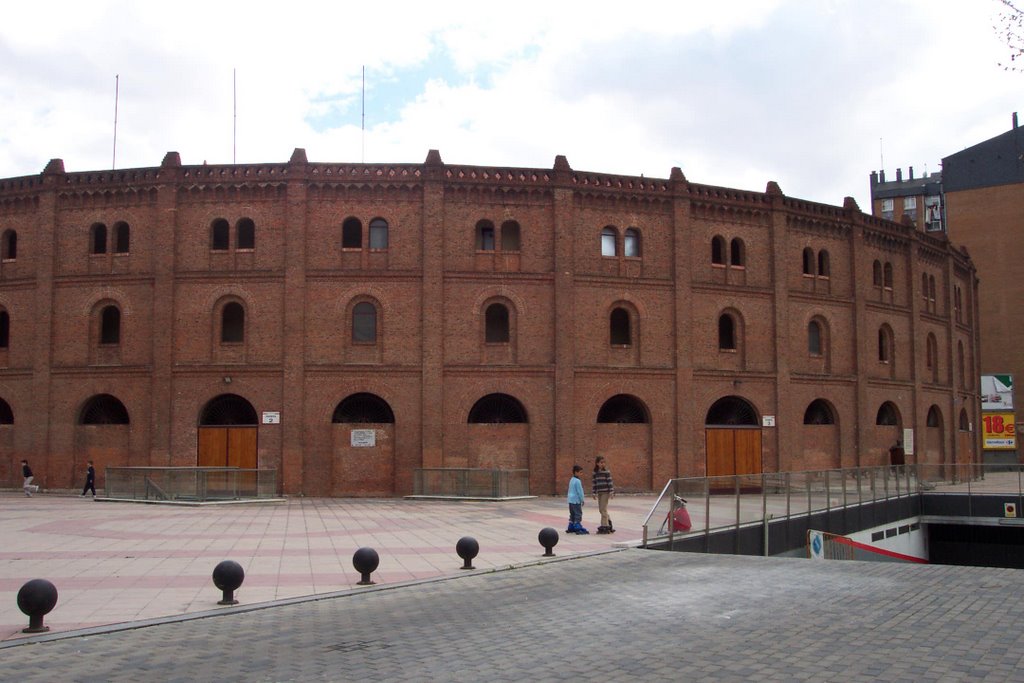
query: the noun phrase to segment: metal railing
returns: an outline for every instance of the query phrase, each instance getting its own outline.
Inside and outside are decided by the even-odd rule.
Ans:
[[[529,496],[529,470],[525,469],[444,468],[419,468],[414,471],[414,495],[419,496],[454,498],[473,498],[496,499],[524,497]]]
[[[108,498],[123,500],[197,502],[273,498],[277,496],[277,471],[272,469],[251,469],[204,467],[106,467],[104,495]]]
[[[925,492],[934,493],[994,493],[1016,495],[1019,499],[1024,491],[1024,466],[971,464],[943,465],[923,464],[745,475],[672,479],[666,485],[643,523],[643,547],[654,541],[671,543],[678,536],[701,534],[789,517],[804,515]],[[670,520],[676,505],[676,496],[686,500],[693,527],[685,532],[675,531]]]

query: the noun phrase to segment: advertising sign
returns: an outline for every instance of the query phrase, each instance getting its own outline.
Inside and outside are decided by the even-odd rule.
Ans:
[[[987,450],[1011,450],[1016,449],[1014,413],[1000,412],[985,413],[982,417],[983,441],[983,448]]]
[[[998,375],[981,375],[981,388],[982,410],[987,411],[1014,411],[1013,400],[1013,376],[1006,374]]]

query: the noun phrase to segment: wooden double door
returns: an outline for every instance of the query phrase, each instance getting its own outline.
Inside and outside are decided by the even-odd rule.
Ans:
[[[257,426],[213,426],[209,427],[200,427],[198,431],[198,467],[235,467],[245,469],[256,469],[258,465],[257,450]]]
[[[760,474],[762,470],[762,435],[760,427],[744,428],[715,428],[707,427],[706,432],[706,477],[752,474]]]

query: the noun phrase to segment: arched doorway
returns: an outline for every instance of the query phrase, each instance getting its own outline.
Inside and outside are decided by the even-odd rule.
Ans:
[[[936,405],[931,405],[926,418],[925,441],[923,451],[920,456],[919,463],[929,465],[943,464],[945,460],[944,453],[944,421],[940,408]],[[920,476],[937,476],[931,472]]]
[[[829,401],[819,398],[810,402],[804,412],[802,432],[802,453],[796,455],[791,461],[797,467],[788,467],[785,469],[802,470],[822,470],[840,467],[839,438],[836,409]]]
[[[520,401],[514,397],[503,393],[493,393],[478,399],[467,414],[467,466],[471,468],[514,469],[529,469],[530,442],[529,421],[526,409]]]
[[[338,403],[332,416],[333,448],[331,492],[335,495],[388,496],[395,493],[395,417],[390,405],[379,396],[369,393],[356,393],[350,395]]]
[[[705,422],[706,452],[706,477],[752,474],[762,473],[761,432],[757,412],[749,402],[737,396],[727,396],[716,401],[708,411]]]
[[[246,469],[254,469],[258,467],[257,444],[258,420],[256,409],[245,399],[235,394],[222,394],[209,401],[200,413],[198,433],[197,465],[201,467],[234,467]]]
[[[104,478],[107,467],[129,466],[131,422],[126,406],[116,397],[109,394],[98,394],[92,396],[83,403],[78,414],[74,440],[74,451],[72,480],[77,479],[77,474],[85,469],[86,463],[92,459],[98,475],[96,485],[102,488],[105,484]]]
[[[596,453],[605,456],[614,472],[617,489],[628,491],[648,491],[652,489],[652,442],[649,410],[641,400],[632,395],[618,394],[608,399],[601,407],[597,416]]]

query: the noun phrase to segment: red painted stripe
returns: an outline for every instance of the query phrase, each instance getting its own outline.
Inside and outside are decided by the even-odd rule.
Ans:
[[[920,558],[899,553],[858,542],[848,538],[839,536],[829,539],[833,542],[843,544],[869,552],[879,554],[896,559],[917,563],[927,563],[927,560]]]

